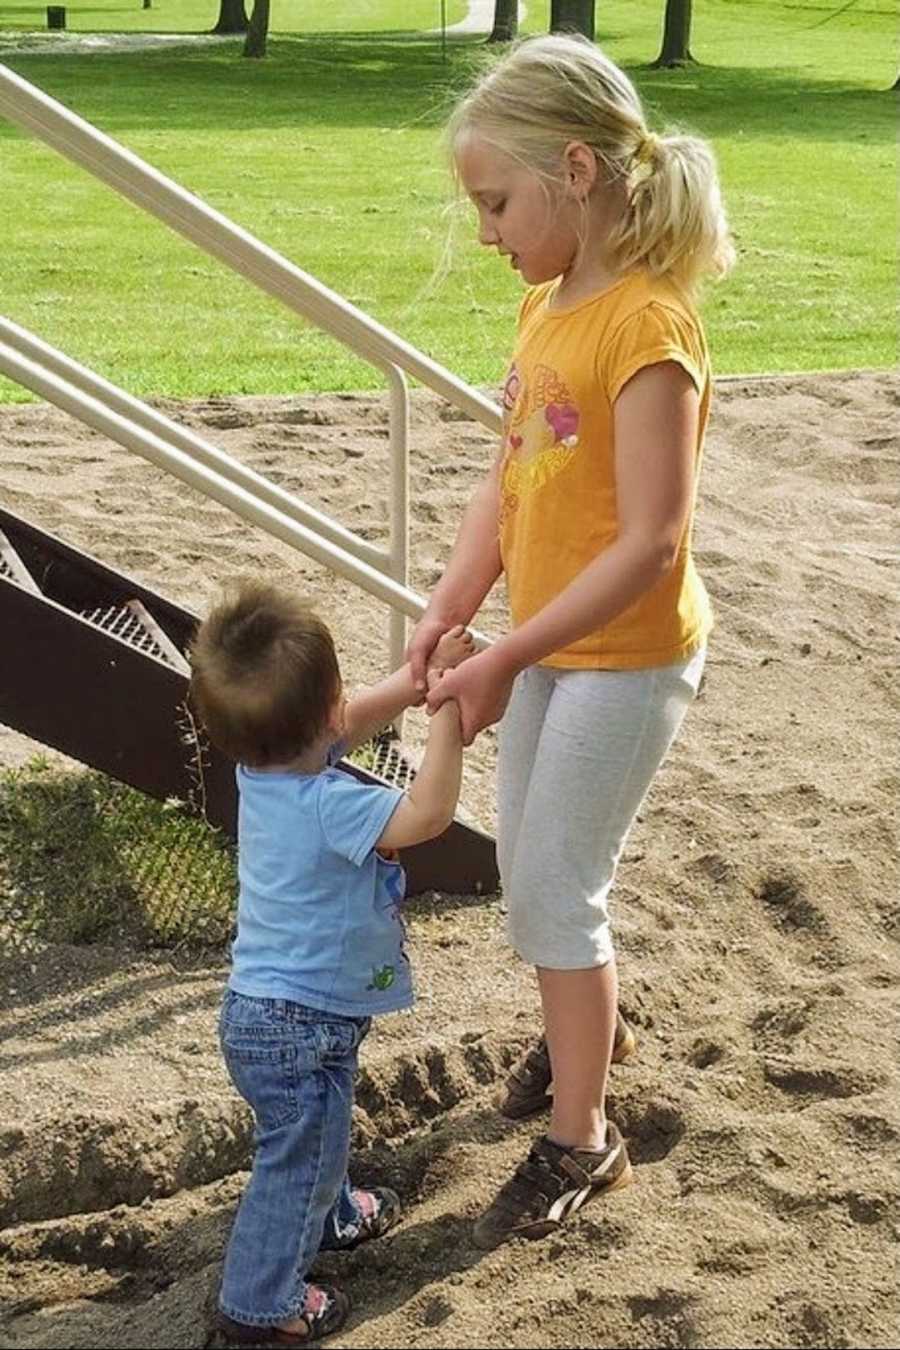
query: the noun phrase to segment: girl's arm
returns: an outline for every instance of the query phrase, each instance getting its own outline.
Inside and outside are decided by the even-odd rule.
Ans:
[[[617,540],[594,559],[554,600],[521,626],[472,659],[463,670],[450,672],[428,697],[429,708],[437,708],[445,698],[455,698],[461,706],[464,744],[470,744],[477,732],[502,716],[516,673],[608,623],[663,577],[674,565],[692,499],[700,400],[691,377],[674,361],[643,368],[627,384],[614,405]]]
[[[440,635],[456,624],[468,624],[502,572],[498,533],[501,460],[498,456],[490,471],[471,497],[464,514],[446,570],[432,593],[425,613],[414,631],[406,653],[416,688],[420,695],[424,692],[427,661]]]

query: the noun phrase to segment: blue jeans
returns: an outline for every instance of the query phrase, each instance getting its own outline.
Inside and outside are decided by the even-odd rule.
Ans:
[[[302,1315],[306,1289],[306,1273],[320,1248],[348,1245],[360,1234],[361,1214],[351,1192],[347,1171],[358,1047],[370,1026],[370,1018],[351,1018],[320,1012],[287,1000],[250,998],[228,990],[220,1017],[220,1038],[226,1065],[236,1089],[254,1110],[256,1150],[249,1182],[240,1203],[227,1249],[219,1303],[223,1313],[241,1323],[267,1327]]]

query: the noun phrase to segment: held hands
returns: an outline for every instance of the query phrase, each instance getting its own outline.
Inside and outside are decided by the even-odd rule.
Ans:
[[[463,745],[470,745],[478,733],[486,727],[500,720],[510,698],[514,675],[498,665],[492,651],[488,649],[467,661],[457,669],[449,670],[436,682],[429,681],[427,704],[429,713],[434,713],[449,700],[456,700],[461,718]]]
[[[493,648],[475,655],[474,643],[463,625],[449,628],[438,619],[424,618],[417,627],[407,650],[407,657],[416,687],[426,694],[428,714],[433,714],[451,700],[458,704],[464,746],[470,745],[480,731],[501,719],[509,699],[516,671],[507,667]]]
[[[440,619],[426,617],[422,619],[416,627],[408,645],[406,653],[416,691],[424,697],[426,690],[426,672],[429,661],[439,640],[448,630],[448,625]]]
[[[461,724],[460,711],[454,699],[448,698],[443,701],[439,710],[432,717],[432,726],[438,721],[445,722],[448,729],[452,728],[455,733],[453,738],[457,740],[461,739]],[[428,696],[438,688],[445,676],[445,672],[432,665],[428,670],[426,675]]]
[[[458,624],[441,635],[427,660],[427,672],[429,677],[434,670],[441,676],[445,671],[455,668],[474,655],[475,649],[474,640],[463,624]],[[428,684],[429,690],[432,686],[429,678]]]

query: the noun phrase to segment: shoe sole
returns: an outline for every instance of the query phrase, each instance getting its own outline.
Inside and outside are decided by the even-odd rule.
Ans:
[[[629,1160],[620,1175],[608,1185],[592,1192],[572,1215],[562,1220],[541,1220],[525,1227],[510,1231],[501,1235],[479,1235],[476,1223],[472,1236],[475,1246],[484,1251],[493,1250],[512,1238],[524,1238],[530,1240],[537,1240],[557,1232],[570,1217],[574,1217],[582,1211],[586,1205],[602,1197],[626,1188],[634,1183],[633,1169]]]
[[[528,1098],[520,1098],[513,1104],[501,1103],[498,1108],[503,1117],[512,1120],[522,1120],[550,1109],[552,1102],[552,1092],[549,1088],[539,1095]],[[637,1038],[629,1025],[625,1035],[614,1047],[610,1063],[620,1064],[634,1056],[638,1048]]]

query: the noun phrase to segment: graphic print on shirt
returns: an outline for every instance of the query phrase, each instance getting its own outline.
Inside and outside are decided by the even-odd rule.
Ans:
[[[385,856],[388,850],[378,850],[376,854],[379,876],[384,886],[384,900],[381,906],[388,915],[399,927],[399,959],[408,967],[409,961],[405,945],[407,934],[399,905],[405,896],[405,873],[400,865]],[[373,966],[371,982],[366,986],[367,992],[387,990],[394,985],[397,975],[396,966],[389,964],[385,964],[379,968]]]
[[[502,399],[504,423],[504,458],[502,471],[500,524],[516,511],[521,500],[542,487],[570,463],[578,448],[580,415],[567,386],[553,369],[545,365],[536,365],[530,384],[524,381],[514,363],[505,382]]]
[[[373,966],[372,976],[372,981],[367,987],[367,991],[388,989],[393,985],[395,978],[395,967],[386,965],[377,970]]]

